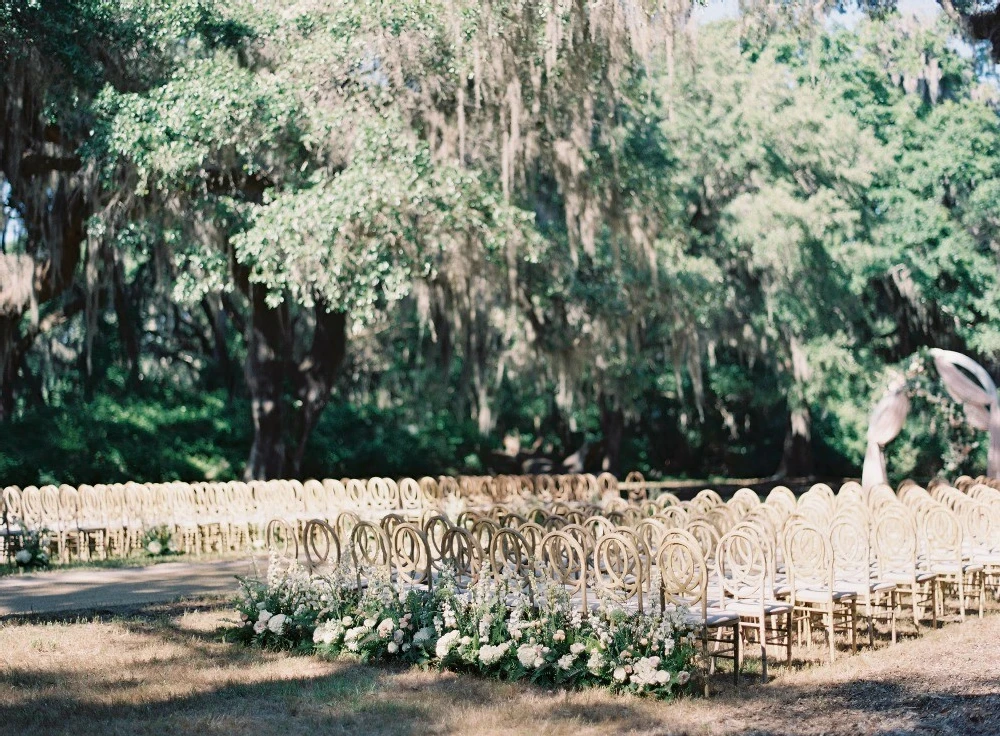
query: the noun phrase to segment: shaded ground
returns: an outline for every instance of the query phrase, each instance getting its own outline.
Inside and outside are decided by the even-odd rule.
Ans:
[[[727,690],[709,700],[691,698],[670,704],[613,695],[601,690],[565,693],[433,672],[372,667],[346,661],[328,662],[312,657],[252,651],[219,642],[216,628],[233,615],[227,611],[171,605],[154,607],[127,616],[56,621],[16,620],[0,625],[0,649],[6,654],[0,667],[0,734],[40,733],[51,734],[275,733],[290,734],[498,734],[502,733],[594,735],[612,733],[659,734],[762,734],[994,735],[1000,733],[1000,615],[957,624],[887,647],[839,658],[835,665],[780,671],[769,686],[746,684],[738,694]]]

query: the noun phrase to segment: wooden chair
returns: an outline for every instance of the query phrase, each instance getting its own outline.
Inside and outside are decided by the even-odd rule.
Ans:
[[[660,574],[660,611],[664,612],[683,607],[689,612],[689,620],[699,631],[703,654],[708,661],[708,672],[713,672],[717,658],[732,659],[734,663],[733,674],[735,684],[739,684],[740,669],[739,665],[740,617],[737,613],[708,606],[708,565],[702,553],[699,541],[686,531],[674,529],[666,532],[660,540],[656,564]],[[729,637],[722,636],[722,631],[732,628]],[[706,680],[706,696],[708,687]]]
[[[791,662],[791,629],[792,605],[775,598],[773,561],[768,559],[768,549],[758,530],[749,525],[738,525],[720,538],[716,554],[716,563],[718,571],[719,597],[718,609],[739,615],[741,635],[755,633],[761,650],[761,681],[767,683],[767,648],[772,645],[781,646],[786,650],[786,662]],[[782,616],[787,621],[784,629],[777,622]]]

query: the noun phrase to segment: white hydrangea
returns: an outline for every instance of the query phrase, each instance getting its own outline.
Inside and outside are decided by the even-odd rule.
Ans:
[[[339,621],[329,621],[317,627],[314,632],[313,637],[313,642],[319,644],[330,645],[338,641],[343,634],[344,630]]]
[[[32,555],[30,551],[21,549],[15,555],[15,561],[22,565],[26,565],[32,561]]]
[[[369,629],[363,626],[359,626],[347,630],[344,636],[344,642],[348,649],[353,652],[357,652],[360,648],[360,639],[367,633]]]
[[[487,644],[480,647],[478,658],[485,665],[490,666],[501,660],[510,648],[511,642],[504,642],[495,646]]]
[[[522,644],[517,651],[517,657],[521,665],[526,669],[531,669],[540,666],[541,654],[541,649],[538,645]]]
[[[422,628],[416,632],[413,639],[413,643],[417,644],[421,644],[431,640],[435,636],[436,632],[435,628],[432,626],[428,626]]]
[[[587,665],[588,669],[591,673],[596,674],[605,666],[605,660],[601,652],[595,649],[590,656]]]
[[[657,669],[660,663],[660,657],[653,656],[640,658],[634,663],[631,678],[632,682],[642,687],[655,685],[659,682]]]
[[[435,650],[436,656],[443,660],[451,651],[460,638],[460,632],[456,630],[451,630],[438,639]]]
[[[565,670],[569,670],[573,665],[576,659],[576,655],[571,653],[563,656],[558,660],[557,664],[560,669]]]

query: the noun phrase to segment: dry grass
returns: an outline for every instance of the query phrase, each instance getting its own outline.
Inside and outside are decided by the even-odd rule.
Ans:
[[[709,700],[687,699],[667,704],[595,691],[561,693],[449,674],[365,666],[350,662],[250,651],[220,642],[216,629],[231,615],[226,610],[189,606],[160,606],[110,619],[63,621],[8,621],[0,626],[0,651],[6,653],[0,674],[0,733],[66,734],[316,734],[596,734],[1000,734],[1000,615],[949,626],[895,646],[840,658],[834,666],[806,666],[782,672],[767,686],[746,684],[739,694],[725,691]]]

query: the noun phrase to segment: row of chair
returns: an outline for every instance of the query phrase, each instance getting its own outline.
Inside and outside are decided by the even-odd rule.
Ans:
[[[987,578],[996,588],[998,528],[992,521],[1000,504],[1000,491],[982,483],[963,483],[965,491],[939,482],[927,490],[908,482],[896,494],[887,486],[866,489],[849,482],[837,494],[821,483],[798,497],[786,488],[776,488],[764,499],[744,488],[726,502],[715,491],[704,491],[686,503],[666,494],[649,503],[612,499],[603,505],[532,501],[521,504],[498,504],[464,511],[454,519],[427,511],[417,518],[388,513],[379,521],[366,521],[350,511],[311,520],[302,528],[290,521],[273,521],[269,541],[284,540],[284,552],[297,555],[299,543],[310,567],[336,566],[345,557],[358,565],[392,567],[402,585],[430,585],[444,564],[457,568],[460,579],[474,581],[484,561],[495,573],[512,568],[525,575],[533,560],[542,562],[585,608],[601,600],[648,611],[684,604],[699,615],[706,653],[737,658],[750,639],[760,646],[765,680],[768,647],[780,646],[790,658],[793,630],[810,642],[814,625],[826,632],[831,660],[835,655],[835,634],[846,633],[854,650],[861,620],[866,620],[870,644],[874,643],[875,621],[886,621],[895,642],[897,607],[906,602],[918,627],[928,614],[935,625],[949,599],[962,619],[974,599],[982,616]],[[715,635],[731,628],[730,636]]]

